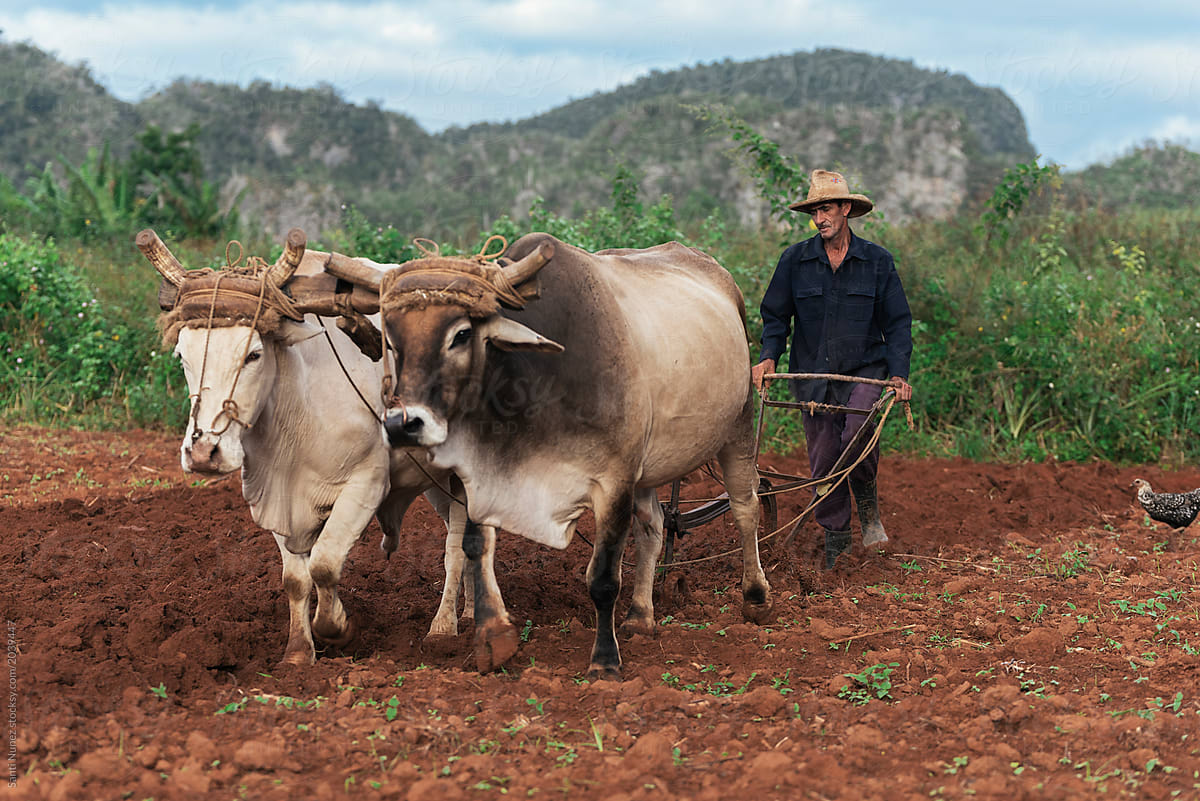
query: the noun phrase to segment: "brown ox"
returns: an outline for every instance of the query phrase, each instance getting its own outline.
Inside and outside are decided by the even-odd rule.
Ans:
[[[555,548],[566,548],[585,509],[594,509],[597,535],[586,578],[597,616],[597,628],[588,677],[619,679],[621,664],[613,617],[626,538],[634,519],[639,564],[633,600],[624,627],[650,631],[654,625],[650,580],[662,545],[662,514],[653,490],[716,457],[722,467],[743,549],[743,612],[747,619],[761,623],[770,612],[769,586],[760,564],[756,536],[758,516],[752,393],[743,299],[731,276],[708,255],[674,242],[643,250],[582,251],[542,233],[517,240],[506,254],[513,262],[502,268],[467,259],[424,258],[381,276],[338,274],[379,290],[386,335],[395,348],[394,393],[384,426],[392,446],[425,448],[435,468],[454,472],[466,491],[469,521],[462,544],[476,576],[482,548],[477,524],[506,529]],[[489,647],[489,637],[512,637],[498,597],[476,583],[476,650]]]

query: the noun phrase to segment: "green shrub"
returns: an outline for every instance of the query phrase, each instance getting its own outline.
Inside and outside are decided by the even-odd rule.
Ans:
[[[175,400],[148,399],[146,379],[162,373],[163,367],[148,357],[155,344],[152,322],[142,330],[132,328],[108,313],[78,269],[63,258],[54,242],[32,242],[10,234],[0,235],[0,351],[3,355],[0,388],[0,410],[28,421],[80,421],[79,415],[100,415],[102,424],[170,424],[166,411],[149,411],[158,405],[177,405],[180,393],[159,381],[159,390]],[[112,419],[111,412],[99,410],[100,402],[119,402],[126,412]]]
[[[547,210],[541,198],[536,198],[529,211],[530,219],[528,230],[548,233],[568,243],[589,251],[620,247],[645,248],[673,240],[690,244],[684,234],[678,229],[671,196],[665,195],[647,209],[639,198],[639,186],[635,175],[628,167],[619,163],[612,178],[612,207],[592,210],[577,220],[559,216]],[[498,234],[505,237],[510,243],[527,231],[506,215],[499,219],[482,238]]]
[[[350,256],[367,258],[382,264],[398,264],[420,257],[421,253],[413,242],[413,237],[402,233],[390,224],[385,226],[372,223],[360,210],[353,206],[346,206],[342,212],[341,229],[326,236],[328,244],[321,246]]]
[[[1180,462],[1200,455],[1192,434],[1200,420],[1200,332],[1193,300],[1200,288],[1194,254],[1200,246],[1196,211],[1140,213],[1114,218],[1092,211],[1070,212],[1053,203],[1034,214],[1007,218],[1008,237],[990,240],[967,220],[915,225],[889,231],[887,246],[906,260],[901,270],[915,315],[913,372],[914,406],[924,434],[899,433],[895,440],[904,447],[919,443],[944,453],[991,459],[1089,459]]]

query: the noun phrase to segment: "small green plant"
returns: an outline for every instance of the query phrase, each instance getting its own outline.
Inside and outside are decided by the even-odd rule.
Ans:
[[[789,686],[790,674],[790,667],[782,677],[772,679],[772,684],[773,688],[779,691],[782,696],[795,691]]]
[[[945,765],[943,772],[948,775],[955,775],[969,764],[969,756],[962,755],[954,757],[951,763],[944,763]]]
[[[487,780],[482,780],[471,786],[471,789],[484,790],[497,789],[502,795],[509,793],[505,785],[511,780],[511,777],[503,777],[492,775]]]
[[[1182,706],[1183,696],[1183,691],[1178,691],[1170,702],[1166,702],[1160,697],[1154,698],[1154,704],[1160,709],[1164,711],[1168,710],[1178,715]]]
[[[604,748],[603,735],[592,719],[588,716],[588,721],[594,744],[595,744],[598,752],[603,752]]]
[[[159,686],[152,686],[149,688],[152,694],[164,700],[167,698],[167,693],[164,684],[160,682]]]
[[[386,703],[384,709],[384,713],[386,721],[393,721],[398,716],[399,710],[399,700],[396,696],[392,696]]]
[[[561,766],[567,766],[572,764],[579,756],[573,745],[557,740],[548,740],[546,744],[546,752],[551,754],[552,750],[557,753],[556,762]]]
[[[1086,546],[1082,543],[1076,542],[1072,549],[1065,551],[1060,558],[1055,574],[1060,578],[1071,578],[1079,575],[1088,570],[1091,556]]]
[[[843,675],[853,681],[854,685],[845,685],[837,696],[849,700],[856,705],[866,705],[871,699],[892,700],[891,692],[892,684],[890,677],[898,665],[897,662],[873,664],[857,674],[847,673]]]

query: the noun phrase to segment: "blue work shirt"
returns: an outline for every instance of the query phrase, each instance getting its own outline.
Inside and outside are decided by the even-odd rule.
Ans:
[[[830,373],[882,379],[890,377],[908,378],[912,348],[910,309],[891,254],[880,246],[852,234],[847,254],[838,269],[833,271],[820,235],[790,246],[783,252],[760,306],[763,328],[761,361],[770,358],[778,362],[787,345],[793,318],[796,326],[789,353],[789,372]],[[846,405],[854,384],[840,381],[814,380],[791,382],[795,399]]]

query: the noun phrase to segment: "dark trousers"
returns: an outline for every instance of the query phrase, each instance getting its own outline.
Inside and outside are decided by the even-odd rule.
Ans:
[[[824,477],[829,473],[850,442],[866,421],[866,415],[848,414],[815,414],[802,413],[812,477]],[[836,531],[844,531],[850,528],[852,498],[848,480],[867,482],[876,479],[879,459],[879,448],[877,443],[845,481],[836,487],[816,508],[815,521],[824,528]],[[870,409],[882,393],[883,387],[867,384],[855,384],[847,406],[858,409]],[[859,453],[848,454],[843,466],[853,462]],[[870,438],[872,432],[864,432],[862,442]]]

